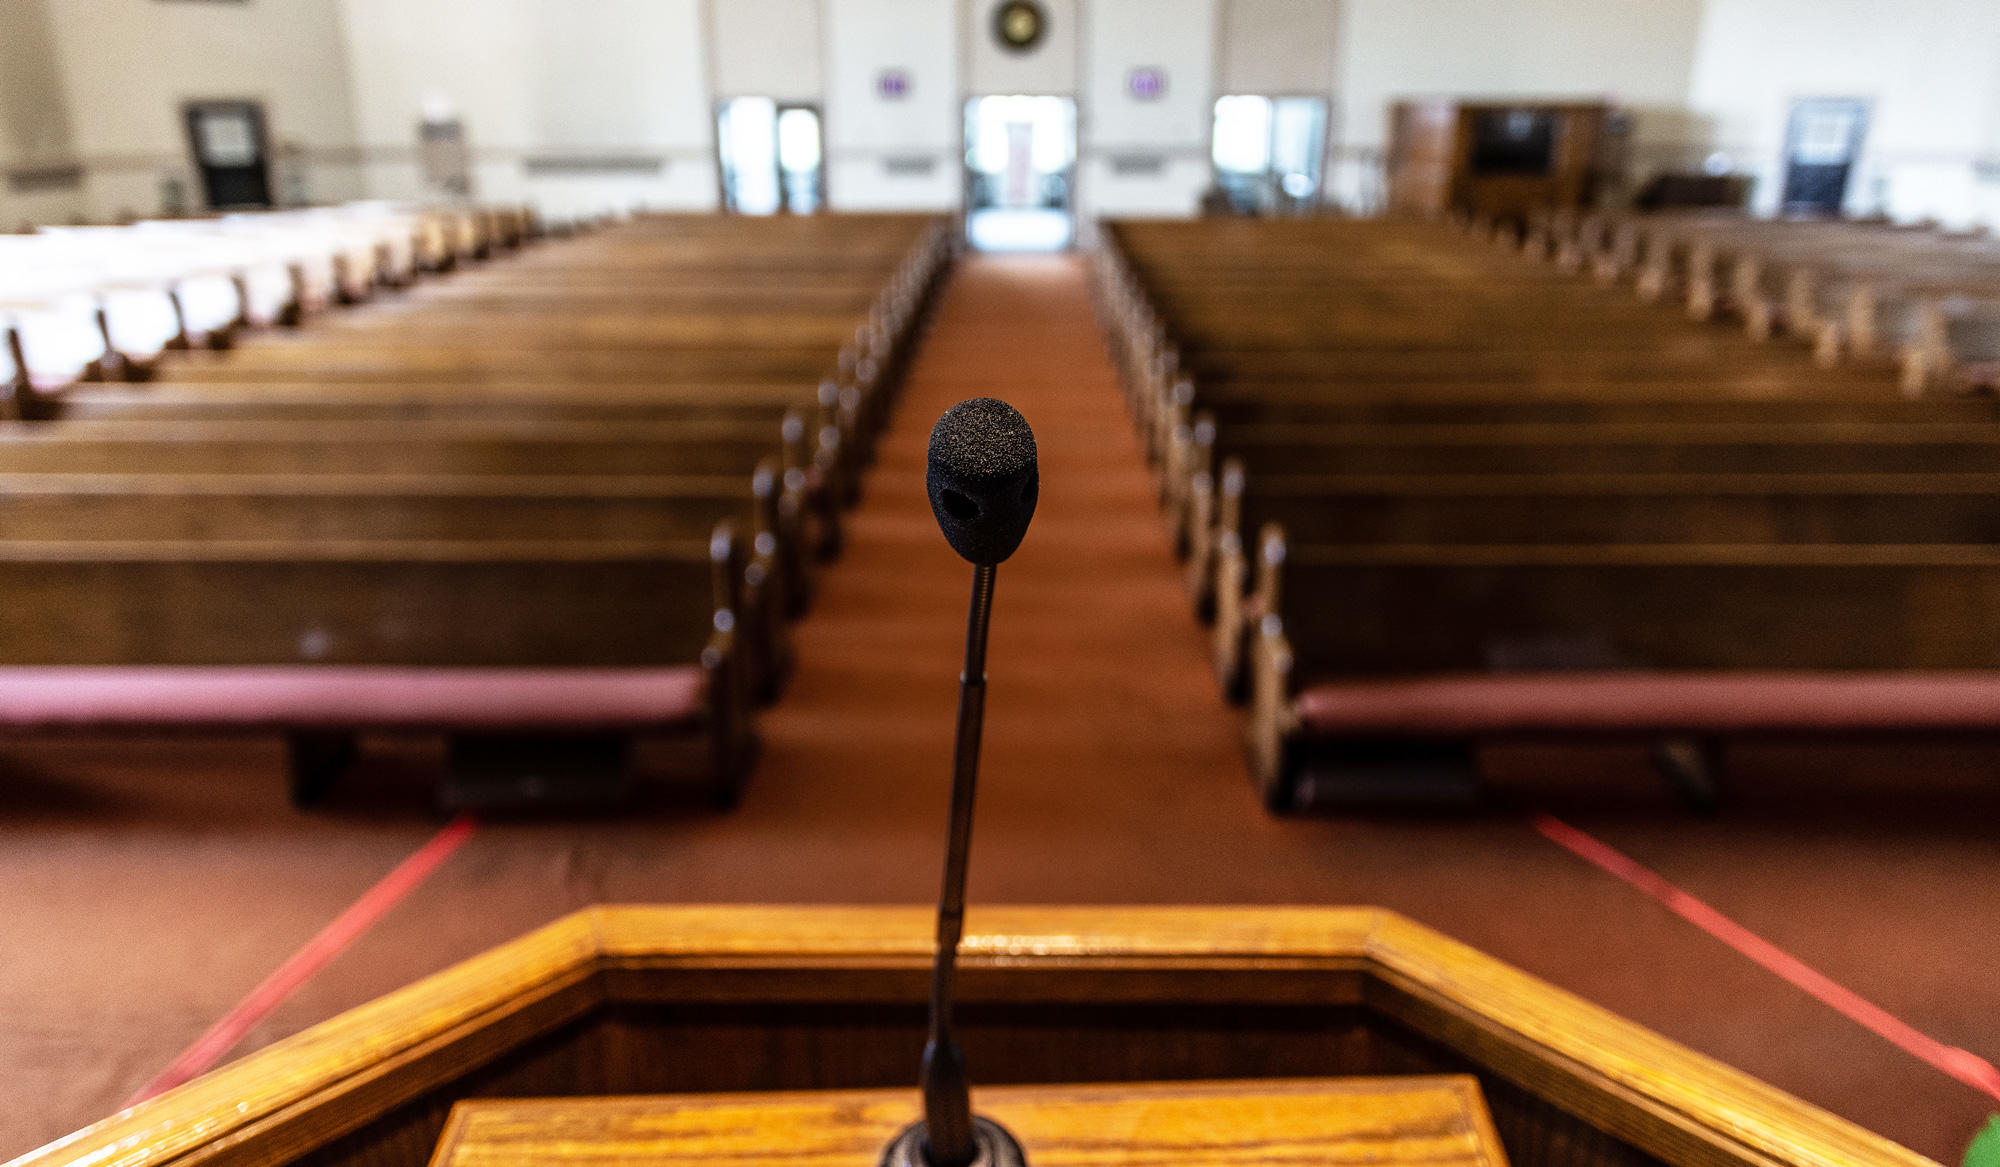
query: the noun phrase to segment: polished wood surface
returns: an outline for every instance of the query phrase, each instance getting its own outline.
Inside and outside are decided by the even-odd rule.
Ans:
[[[1390,912],[1364,908],[1060,908],[974,908],[961,961],[963,1039],[977,1080],[1000,1083],[1476,1072],[1514,1161],[1550,1167],[1862,1165],[1921,1167],[1929,1160]],[[430,1153],[452,1104],[469,1097],[880,1087],[914,1080],[934,922],[929,908],[714,907],[590,908],[251,1055],[19,1160],[16,1167],[311,1163],[325,1167],[418,1167]]]
[[[1505,1167],[1507,1161],[1473,1078],[1457,1077],[990,1088],[976,1091],[975,1108],[1012,1132],[1035,1167],[1215,1167],[1220,1164],[1375,1165],[1379,1167]],[[887,1142],[919,1115],[915,1090],[474,1102],[456,1106],[431,1167],[583,1167],[612,1162],[627,1165],[726,1163],[741,1167],[818,1164],[828,1167],[873,1167]]]

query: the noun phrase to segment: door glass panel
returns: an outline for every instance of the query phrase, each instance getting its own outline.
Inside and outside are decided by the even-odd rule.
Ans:
[[[1272,167],[1281,197],[1293,203],[1316,201],[1322,174],[1328,103],[1317,98],[1281,98],[1273,103],[1272,147]]]
[[[785,207],[794,213],[810,213],[819,209],[822,156],[820,118],[815,110],[804,107],[786,107],[778,114],[776,124],[778,166],[782,174]]]
[[[727,209],[743,214],[768,215],[779,211],[781,202],[778,168],[776,103],[767,97],[735,98],[724,102],[718,118],[718,139]]]
[[[202,110],[194,119],[199,160],[203,165],[219,167],[241,167],[256,164],[258,148],[254,126],[250,114],[241,110]]]

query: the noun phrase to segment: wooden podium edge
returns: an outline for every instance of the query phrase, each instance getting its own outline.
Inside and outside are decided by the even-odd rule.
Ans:
[[[961,965],[968,970],[1052,963],[1072,972],[1164,966],[1358,968],[1365,973],[1364,1003],[1584,1120],[1668,1162],[1687,1167],[1933,1167],[1933,1161],[1390,911],[1372,908],[1264,907],[990,907],[969,912]],[[621,969],[923,969],[931,961],[933,910],[923,907],[714,906],[603,906],[585,909],[294,1035],[12,1161],[7,1167],[146,1167],[269,1163],[303,1155],[426,1090],[587,1012],[609,999],[602,974]]]

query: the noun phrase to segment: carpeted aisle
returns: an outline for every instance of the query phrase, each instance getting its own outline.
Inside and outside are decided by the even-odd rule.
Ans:
[[[245,1053],[590,902],[924,902],[936,896],[969,571],[937,534],[922,487],[925,441],[937,415],[966,396],[1006,397],[1036,428],[1044,477],[1039,512],[1022,548],[999,572],[989,665],[991,686],[970,893],[977,902],[1358,902],[1394,908],[1938,1158],[1954,1159],[1992,1104],[1855,1026],[1544,839],[1504,804],[1464,817],[1269,819],[1238,759],[1239,715],[1218,699],[1153,499],[1153,486],[1090,317],[1080,260],[1064,257],[967,259],[948,285],[837,562],[797,637],[799,669],[783,700],[763,718],[766,752],[740,810],[724,816],[673,804],[600,818],[490,821],[424,885],[240,1043]],[[430,745],[375,754],[324,810],[301,816],[285,806],[275,743],[0,743],[0,1159],[106,1115],[440,825],[424,804],[438,758]],[[1689,819],[1632,751],[1514,750],[1494,758],[1504,798],[1547,809],[1623,850],[1943,1041],[2000,1055],[2000,857],[1990,828],[2000,817],[1993,751],[1884,747],[1745,750],[1731,804],[1717,823]]]
[[[1078,265],[1064,258],[974,259],[947,291],[852,521],[850,549],[828,574],[823,596],[798,633],[799,671],[792,689],[764,721],[769,750],[752,795],[754,816],[775,810],[828,845],[852,846],[855,871],[892,862],[891,876],[920,897],[932,895],[945,818],[956,694],[971,568],[947,548],[930,512],[923,481],[929,430],[943,410],[968,397],[999,396],[1019,408],[1036,432],[1042,477],[1039,511],[1019,552],[999,568],[988,670],[990,691],[970,893],[982,899],[1117,900],[1158,896],[1159,855],[1183,855],[1198,878],[1176,880],[1184,897],[1212,900],[1251,897],[1265,876],[1232,863],[1211,824],[1242,818],[1248,789],[1239,760],[1237,717],[1218,702],[1205,668],[1202,637],[1177,583],[1147,470],[1092,324]]]

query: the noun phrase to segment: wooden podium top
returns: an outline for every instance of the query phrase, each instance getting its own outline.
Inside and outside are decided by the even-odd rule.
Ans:
[[[1475,1075],[1516,1163],[1529,1167],[1934,1167],[1938,1164],[1393,913],[1377,908],[975,907],[961,948],[958,1026],[968,1054],[991,1080],[1023,1083],[1297,1079],[1413,1073]],[[14,1167],[422,1167],[433,1158],[452,1104],[474,1097],[683,1096],[906,1082],[923,1044],[936,915],[931,907],[709,906],[592,907],[216,1070],[15,1161]]]
[[[976,1091],[976,1110],[1006,1126],[1024,1146],[1030,1167],[1116,1167],[1121,1163],[1162,1167],[1272,1164],[1395,1167],[1507,1167],[1475,1078],[1455,1075],[1128,1085],[996,1087]],[[916,1089],[479,1101],[456,1105],[430,1167],[636,1167],[713,1163],[736,1167],[874,1167],[889,1139],[919,1115]]]

